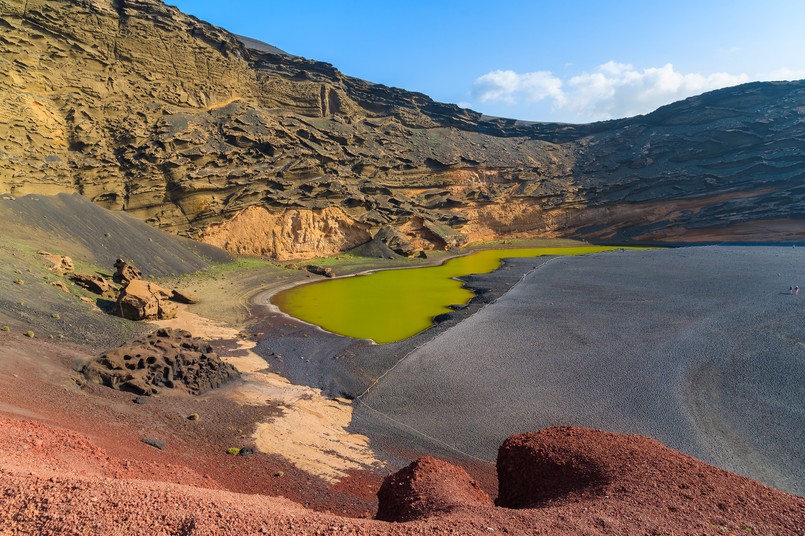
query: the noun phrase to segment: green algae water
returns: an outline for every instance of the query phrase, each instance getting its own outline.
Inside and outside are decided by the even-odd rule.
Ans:
[[[569,247],[483,250],[468,255],[451,259],[440,266],[386,270],[358,276],[333,279],[294,287],[279,293],[271,300],[280,310],[294,317],[319,326],[328,331],[351,337],[370,339],[379,344],[395,342],[408,338],[432,326],[434,317],[451,311],[450,306],[459,306],[468,303],[474,294],[454,278],[474,274],[488,273],[500,268],[503,258],[578,255],[623,248],[607,246]]]

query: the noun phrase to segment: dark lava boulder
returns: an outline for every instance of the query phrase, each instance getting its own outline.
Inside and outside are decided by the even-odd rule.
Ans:
[[[429,456],[425,456],[418,459],[396,473],[386,477],[377,494],[378,500],[377,519],[388,521],[407,521],[424,518],[448,511],[457,506],[477,505],[492,507],[493,503],[489,495],[482,490],[479,483],[472,479],[468,473],[462,468]]]
[[[184,330],[163,328],[143,338],[103,354],[85,366],[82,372],[89,380],[114,389],[133,392],[139,395],[149,395],[157,393],[159,388],[180,389],[194,395],[202,394],[238,377],[239,373],[233,366],[222,361],[207,342]]]
[[[328,278],[332,278],[335,277],[335,273],[331,267],[326,267],[315,265],[308,265],[304,268],[309,272],[318,275],[324,276]]]

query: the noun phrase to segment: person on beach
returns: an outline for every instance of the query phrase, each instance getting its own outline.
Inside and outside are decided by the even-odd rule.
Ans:
[[[793,286],[790,286],[789,289],[789,294],[793,294],[794,290]]]
[[[797,286],[795,286],[794,289],[794,294],[797,295],[798,295],[799,291],[799,287]]]

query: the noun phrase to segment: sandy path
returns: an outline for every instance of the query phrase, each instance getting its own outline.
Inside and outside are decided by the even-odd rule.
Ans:
[[[361,399],[367,406],[356,411],[358,430],[398,429],[409,436],[411,428],[437,441],[420,437],[424,450],[441,441],[468,455],[493,460],[499,441],[510,434],[564,423],[651,436],[679,450],[786,490],[805,495],[805,453],[800,436],[805,427],[805,329],[801,323],[805,296],[788,296],[788,285],[805,283],[805,249],[775,247],[705,247],[643,252],[616,252],[586,257],[564,258],[544,265],[499,300],[417,349]]]
[[[351,424],[353,405],[347,401],[331,399],[322,395],[321,391],[307,386],[291,384],[287,379],[270,371],[268,363],[253,351],[257,342],[241,337],[238,330],[195,314],[182,307],[176,318],[155,322],[158,326],[186,329],[196,336],[211,340],[235,341],[237,349],[222,358],[240,370],[243,381],[206,396],[226,396],[241,404],[256,405],[282,403],[283,415],[257,425],[253,435],[257,448],[262,452],[280,455],[292,462],[296,467],[332,482],[348,476],[349,471],[381,468],[384,464],[372,453],[367,436],[348,432],[347,427]]]

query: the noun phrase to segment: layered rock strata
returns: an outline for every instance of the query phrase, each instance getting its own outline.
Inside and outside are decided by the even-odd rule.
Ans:
[[[414,93],[346,77],[330,65],[285,54],[271,47],[248,48],[235,36],[154,0],[0,0],[0,67],[7,75],[0,79],[0,189],[11,194],[77,192],[108,208],[125,210],[152,225],[223,246],[233,252],[267,255],[282,259],[328,255],[371,240],[382,228],[394,251],[409,254],[503,236],[567,236],[619,240],[662,240],[741,239],[761,233],[768,241],[803,237],[803,157],[805,82],[756,83],[713,92],[664,107],[647,116],[587,125],[532,123],[488,117]]]

